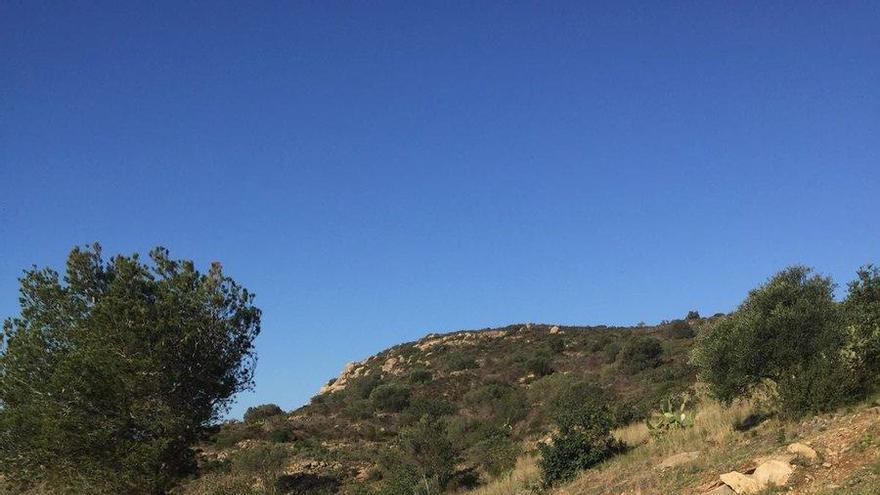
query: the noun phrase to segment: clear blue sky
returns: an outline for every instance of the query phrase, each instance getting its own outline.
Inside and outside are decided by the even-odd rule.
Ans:
[[[347,362],[428,333],[526,322],[634,324],[678,317],[695,308],[705,314],[733,309],[749,289],[789,263],[807,263],[845,284],[859,265],[880,260],[880,5],[876,2],[647,2],[305,2],[165,3],[135,6],[126,2],[6,2],[0,12],[0,315],[17,313],[17,275],[32,264],[60,267],[71,246],[100,240],[108,253],[144,252],[158,244],[202,264],[219,259],[231,275],[253,290],[264,313],[256,392],[242,395],[232,415],[252,404],[272,401],[290,409],[303,403]]]

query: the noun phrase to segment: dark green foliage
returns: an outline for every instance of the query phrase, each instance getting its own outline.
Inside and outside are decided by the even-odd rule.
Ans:
[[[195,465],[192,446],[206,426],[223,414],[233,394],[251,386],[254,366],[253,341],[260,329],[260,312],[253,304],[253,295],[224,275],[218,262],[206,273],[199,273],[191,261],[170,259],[166,249],[158,248],[150,252],[151,263],[142,263],[137,255],[102,259],[99,245],[84,249],[76,248],[69,254],[64,277],[50,269],[29,269],[21,279],[21,315],[4,323],[4,346],[0,353],[0,468],[7,481],[22,486],[41,482],[57,493],[103,493],[153,494],[167,491],[179,478],[191,472]]]
[[[251,439],[257,439],[261,437],[263,431],[258,426],[236,422],[224,424],[215,435],[213,440],[220,448],[231,448],[241,441]]]
[[[456,412],[455,406],[446,400],[441,398],[431,397],[419,397],[410,401],[409,406],[405,409],[401,415],[401,421],[406,424],[410,424],[418,421],[425,417],[434,420],[438,419],[444,416],[450,415]]]
[[[783,415],[796,416],[810,411],[827,409],[850,394],[851,383],[846,378],[848,372],[841,353],[845,342],[840,308],[833,298],[834,283],[828,278],[815,275],[807,267],[795,266],[778,273],[765,284],[751,291],[746,299],[731,315],[716,320],[707,331],[698,336],[692,359],[699,369],[701,379],[708,383],[712,393],[721,400],[728,401],[751,392],[755,387],[768,380],[777,385]]]
[[[406,386],[394,383],[390,383],[380,385],[374,388],[369,397],[375,408],[387,412],[399,412],[406,408],[409,404],[410,396],[410,389]]]
[[[369,398],[372,392],[381,382],[380,376],[372,375],[358,378],[351,381],[345,389],[349,396],[355,399],[365,399]]]
[[[554,335],[548,339],[548,347],[551,353],[556,354],[562,353],[565,349],[566,345],[565,341],[563,337],[558,335]]]
[[[483,428],[480,433],[466,453],[466,457],[469,462],[479,467],[492,477],[496,477],[512,469],[516,463],[517,458],[521,451],[517,443],[501,428]]]
[[[602,352],[605,362],[610,364],[616,362],[620,353],[621,349],[621,345],[615,341],[608,341],[602,348]]]
[[[432,373],[430,371],[423,369],[418,369],[412,371],[409,376],[409,381],[414,384],[427,383],[431,381],[433,377]]]
[[[858,278],[849,284],[849,291],[844,306],[846,315],[847,333],[849,338],[848,349],[864,383],[871,388],[877,388],[880,384],[880,267],[868,265],[861,268],[857,273]]]
[[[424,418],[417,423],[402,431],[390,449],[385,452],[380,460],[380,468],[383,479],[380,493],[391,495],[409,494],[426,495],[438,494],[448,487],[454,476],[459,454],[446,436],[444,423]]]
[[[448,359],[446,363],[446,370],[452,372],[478,368],[479,366],[474,357],[463,353],[453,353]]]
[[[553,418],[558,430],[551,438],[551,443],[539,445],[541,456],[539,463],[544,485],[548,487],[573,478],[579,471],[592,467],[622,450],[623,446],[610,435],[612,423],[611,414],[606,406],[593,396],[583,396],[573,393],[565,395],[556,409],[557,413]]]
[[[688,320],[674,320],[665,327],[666,332],[669,337],[675,339],[685,339],[694,337],[695,333]]]
[[[301,495],[328,495],[337,493],[340,483],[338,479],[334,477],[327,476],[310,473],[283,474],[277,478],[274,484],[275,491],[280,494]]]
[[[698,311],[694,310],[692,310],[687,313],[686,320],[699,320],[701,317]]]
[[[625,343],[617,357],[618,364],[625,373],[634,374],[644,370],[656,367],[660,362],[663,349],[660,343],[656,338],[644,335],[639,335],[631,338]]]
[[[264,436],[266,440],[275,443],[288,443],[296,440],[296,431],[292,424],[283,416],[276,416],[266,420],[264,423]]]
[[[497,424],[510,426],[522,420],[528,414],[528,402],[525,392],[518,387],[501,383],[490,383],[468,392],[463,398],[464,404],[480,418],[489,419]]]
[[[246,423],[257,423],[271,417],[284,414],[284,411],[280,407],[275,404],[265,404],[248,408],[244,414],[243,418]]]
[[[533,374],[537,377],[541,377],[552,374],[554,370],[551,364],[549,357],[544,355],[538,355],[529,359],[526,364],[527,371]]]
[[[342,410],[342,414],[347,418],[354,420],[363,420],[372,417],[374,413],[374,402],[368,399],[356,399],[347,403]]]

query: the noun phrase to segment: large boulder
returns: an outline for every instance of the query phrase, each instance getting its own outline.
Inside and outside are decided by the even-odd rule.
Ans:
[[[769,460],[758,466],[752,476],[763,488],[771,485],[782,486],[786,484],[793,472],[793,469],[789,463],[779,460]]]

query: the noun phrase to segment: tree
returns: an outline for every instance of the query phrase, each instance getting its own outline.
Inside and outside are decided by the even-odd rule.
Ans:
[[[839,307],[833,298],[834,285],[831,279],[813,274],[808,267],[793,266],[776,274],[765,284],[751,291],[745,301],[730,315],[719,319],[705,332],[698,335],[691,361],[698,367],[700,379],[707,383],[712,394],[726,402],[751,393],[756,386],[768,382],[777,386],[781,398],[780,412],[786,415],[797,415],[808,411],[825,409],[848,395],[845,389],[854,385],[841,354],[845,340]]]
[[[107,493],[162,494],[195,466],[192,446],[205,427],[219,418],[235,393],[252,386],[255,358],[253,341],[260,331],[260,310],[253,305],[253,295],[224,274],[219,263],[212,264],[207,274],[198,272],[192,261],[171,259],[164,247],[150,251],[151,264],[143,263],[137,254],[103,259],[99,245],[71,250],[63,278],[54,269],[28,269],[20,280],[20,316],[4,321],[5,344],[0,351],[0,470],[9,482],[22,486],[40,483],[52,488],[53,493]]]
[[[874,387],[880,386],[880,268],[873,265],[866,265],[857,272],[857,279],[850,283],[847,297],[844,302],[849,340],[849,349],[852,359],[856,360],[860,369],[864,371],[865,384]]]

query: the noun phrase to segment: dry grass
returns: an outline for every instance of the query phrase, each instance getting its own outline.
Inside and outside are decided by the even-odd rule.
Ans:
[[[658,490],[658,473],[655,467],[663,459],[676,453],[700,451],[703,455],[681,475],[681,470],[675,470],[672,476],[665,476],[665,487],[679,486],[693,482],[692,478],[710,466],[737,461],[724,458],[730,455],[730,447],[741,434],[733,428],[755,411],[751,403],[743,402],[727,407],[715,402],[704,401],[696,414],[694,427],[670,432],[660,438],[652,438],[644,423],[635,423],[614,431],[612,435],[633,447],[630,451],[586,472],[572,483],[553,491],[553,495],[573,495],[601,493],[623,493],[632,494],[679,493],[674,490]],[[531,493],[530,488],[538,482],[540,475],[535,458],[529,457],[520,460],[515,470],[507,476],[467,494],[472,495],[521,495]]]
[[[532,487],[538,482],[540,475],[536,458],[532,456],[527,456],[519,459],[514,469],[509,473],[503,476],[491,483],[471,491],[466,492],[466,495],[524,495],[533,493]]]

